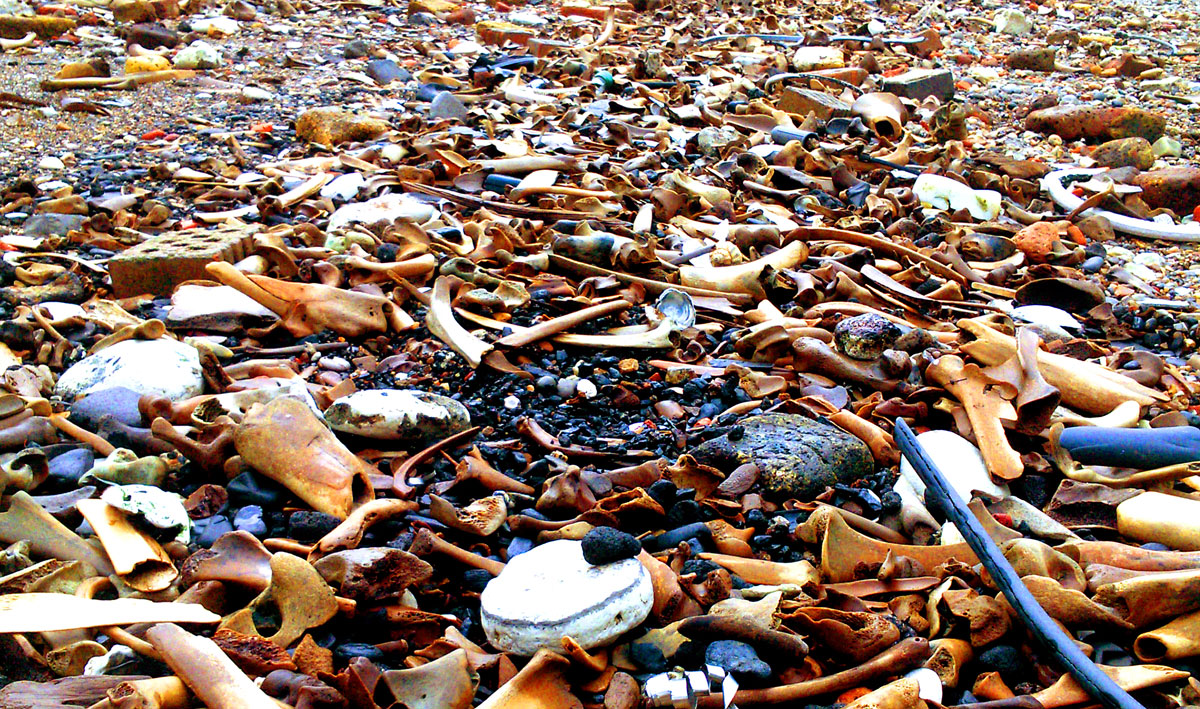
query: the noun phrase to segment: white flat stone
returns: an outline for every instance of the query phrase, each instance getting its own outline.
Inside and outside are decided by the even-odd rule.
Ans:
[[[1016,319],[1031,323],[1059,327],[1064,329],[1078,331],[1083,329],[1083,325],[1070,313],[1057,307],[1044,305],[1025,305],[1013,309],[1012,316]]]
[[[561,639],[569,635],[587,649],[605,645],[641,623],[648,617],[653,603],[653,589],[649,573],[637,559],[628,559],[601,566],[593,566],[583,559],[581,542],[572,540],[557,540],[539,546],[510,560],[502,573],[490,582],[481,595],[481,617],[483,629],[490,643],[499,650],[531,657],[540,648],[562,651]]]
[[[332,232],[354,223],[371,224],[396,221],[422,223],[427,222],[438,214],[436,208],[409,195],[390,193],[366,201],[344,205],[338,209],[330,216],[327,231]]]
[[[335,431],[383,440],[436,440],[470,428],[470,414],[462,404],[450,398],[417,390],[378,389],[356,392],[336,400],[325,412],[324,417]]]
[[[68,402],[92,392],[117,387],[125,387],[141,394],[159,395],[177,401],[204,393],[204,383],[198,353],[194,347],[169,338],[161,338],[153,340],[127,340],[108,347],[77,362],[60,376],[54,392]]]
[[[933,462],[943,474],[965,504],[969,502],[973,491],[978,490],[997,497],[1009,497],[1010,493],[1006,485],[999,485],[993,482],[980,451],[969,441],[950,431],[942,430],[931,430],[920,434],[916,437]],[[900,475],[909,482],[913,490],[919,495],[924,495],[926,486],[906,458],[901,458]]]

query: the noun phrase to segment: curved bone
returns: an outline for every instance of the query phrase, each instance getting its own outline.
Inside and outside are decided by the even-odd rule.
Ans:
[[[826,343],[815,338],[799,337],[792,343],[793,357],[793,365],[798,372],[813,372],[827,376],[836,380],[849,381],[863,385],[871,389],[887,393],[901,388],[904,383],[902,379],[891,374],[885,370],[881,361],[866,363],[848,358],[836,351]]]
[[[731,266],[711,267],[684,266],[679,269],[680,282],[686,287],[729,293],[739,293],[751,295],[758,299],[766,298],[766,293],[760,280],[761,275],[768,266],[776,270],[793,268],[808,258],[808,245],[800,241],[792,241],[777,251],[750,262]]]
[[[477,368],[486,354],[492,350],[493,346],[470,333],[456,321],[451,300],[451,291],[461,280],[451,276],[439,276],[435,282],[426,316],[426,327],[436,336],[448,345],[468,362],[472,368]]]
[[[172,671],[178,675],[205,705],[212,709],[279,709],[278,704],[266,694],[244,673],[230,659],[212,640],[194,635],[171,623],[165,623],[149,629],[146,634]]]

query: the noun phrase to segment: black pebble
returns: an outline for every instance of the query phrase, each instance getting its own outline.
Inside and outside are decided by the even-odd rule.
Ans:
[[[997,671],[1005,680],[1010,682],[1021,678],[1022,673],[1026,670],[1026,661],[1018,649],[1010,645],[994,645],[981,653],[976,660],[984,671]]]
[[[586,534],[582,541],[582,551],[584,559],[590,564],[598,566],[634,557],[643,549],[636,538],[629,534],[610,527],[597,527]]]
[[[669,667],[669,663],[659,648],[650,643],[632,643],[630,647],[630,655],[632,660],[642,669],[646,672],[653,673],[665,672]]]
[[[302,542],[309,542],[318,540],[338,526],[341,522],[338,518],[328,514],[312,511],[298,511],[291,514],[288,521],[290,536],[295,539]]]
[[[733,674],[736,678],[741,679],[765,680],[770,678],[772,671],[770,666],[760,659],[753,647],[743,642],[731,640],[722,640],[711,643],[708,647],[705,656],[706,662],[720,667]]]

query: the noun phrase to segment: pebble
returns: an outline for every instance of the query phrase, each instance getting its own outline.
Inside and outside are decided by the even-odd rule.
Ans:
[[[590,564],[598,566],[635,557],[639,554],[642,548],[640,543],[634,536],[611,527],[595,527],[585,535],[581,541],[583,558]]]
[[[408,81],[412,76],[411,72],[401,67],[394,61],[390,59],[376,59],[368,61],[365,73],[371,78],[381,85],[386,85],[396,81]]]
[[[154,340],[127,340],[110,346],[77,362],[61,375],[55,387],[55,394],[67,401],[72,401],[79,396],[114,387],[124,387],[138,393],[161,396],[177,401],[204,393],[204,383],[198,353],[195,348],[172,339],[162,338]]]
[[[999,672],[1006,681],[1021,681],[1022,675],[1026,670],[1027,664],[1023,655],[1018,649],[1010,645],[995,645],[978,654],[976,661],[982,671],[992,671]]]
[[[744,642],[732,640],[719,640],[709,644],[705,654],[705,663],[720,667],[733,674],[737,680],[746,680],[763,681],[769,679],[773,673],[770,666],[760,658],[752,646]]]
[[[262,102],[274,100],[277,96],[273,92],[254,86],[247,86],[242,88],[241,93],[241,97],[245,100],[251,102]]]
[[[257,505],[248,505],[238,510],[233,519],[233,525],[237,530],[247,532],[257,537],[265,537],[268,533],[268,528],[264,520],[264,512],[263,508]]]
[[[210,547],[224,534],[235,531],[229,517],[222,513],[201,519],[192,520],[192,532],[193,542],[197,545],[204,548]]]
[[[635,558],[594,567],[584,559],[581,542],[563,539],[545,543],[509,561],[500,575],[491,581],[480,596],[482,625],[489,642],[499,650],[525,656],[533,655],[539,648],[561,650],[561,638],[570,635],[586,650],[605,644],[640,624],[650,613],[654,596],[649,572]]]
[[[1020,36],[1031,33],[1034,24],[1019,10],[1012,8],[1004,8],[997,11],[994,17],[994,24],[996,31],[1000,33]]]
[[[138,408],[138,402],[141,396],[140,392],[124,387],[112,387],[97,390],[72,403],[69,408],[71,421],[89,430],[95,431],[99,427],[101,418],[106,415],[111,415],[118,421],[128,426],[142,427],[146,425]]]
[[[94,466],[95,456],[90,449],[78,448],[55,456],[48,461],[49,476],[57,480],[74,485],[78,483],[80,477]]]
[[[462,404],[450,398],[417,390],[380,389],[356,392],[335,401],[324,413],[325,419],[335,431],[386,440],[423,441],[438,440],[467,429],[471,424],[470,414]]]
[[[429,119],[450,119],[465,120],[468,115],[467,107],[455,95],[448,91],[438,92],[430,104]]]
[[[336,528],[342,522],[339,518],[325,513],[308,510],[300,510],[292,513],[288,518],[288,528],[289,536],[299,541],[310,542],[316,541]]]
[[[368,42],[362,39],[356,39],[347,43],[343,48],[343,56],[348,59],[355,59],[365,57],[369,55],[371,48]]]
[[[45,156],[39,160],[37,167],[41,170],[60,171],[65,169],[65,164],[63,160],[54,156]]]
[[[384,659],[384,655],[383,651],[373,645],[362,643],[346,643],[338,646],[334,649],[333,656],[337,665],[342,666],[348,664],[350,660],[360,657],[365,658],[375,663],[381,663]]]
[[[671,666],[660,648],[651,643],[635,643],[630,644],[630,657],[643,671],[654,673],[666,671]]]

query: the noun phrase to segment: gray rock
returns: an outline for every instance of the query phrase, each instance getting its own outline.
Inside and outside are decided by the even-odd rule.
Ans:
[[[141,394],[159,395],[177,401],[204,393],[204,384],[198,351],[193,347],[172,339],[162,338],[154,340],[129,340],[112,345],[77,362],[61,375],[55,387],[55,394],[70,402],[77,397],[113,387],[125,387]]]
[[[335,401],[324,413],[324,417],[334,430],[376,439],[422,442],[438,440],[469,428],[471,424],[469,412],[461,403],[447,397],[416,390],[386,390],[382,389],[356,392]]]
[[[885,318],[872,313],[868,313],[843,319],[836,325],[834,335],[838,349],[847,356],[857,360],[873,361],[882,355],[885,350],[892,348],[902,333],[898,326]]]
[[[705,442],[693,451],[699,462],[729,471],[740,465],[753,462],[759,467],[764,488],[775,497],[809,499],[838,482],[848,483],[874,471],[874,461],[869,449],[860,439],[832,425],[812,420],[797,414],[769,413],[741,420],[741,436],[733,440],[728,436],[721,436]]]
[[[26,219],[23,226],[24,236],[35,237],[66,236],[70,230],[79,230],[88,217],[82,215],[68,214],[44,213],[42,214],[35,214]]]
[[[465,106],[458,98],[448,91],[444,91],[437,94],[431,103],[429,119],[454,119],[463,120],[467,117],[468,112]]]
[[[746,643],[733,640],[719,640],[710,644],[706,650],[705,659],[707,664],[715,665],[731,673],[738,679],[752,679],[762,681],[770,678],[772,671],[771,667],[759,657],[753,647]]]
[[[954,75],[949,69],[912,69],[897,76],[883,79],[882,86],[884,91],[919,102],[930,96],[934,96],[944,102],[950,100],[955,94]]]
[[[129,426],[142,427],[146,425],[138,408],[138,404],[141,394],[131,389],[123,387],[115,387],[95,391],[70,405],[69,416],[71,421],[93,432],[98,429],[101,417],[107,414],[112,416],[122,423]]]
[[[347,43],[343,48],[343,56],[348,59],[352,59],[366,57],[370,52],[370,47],[369,43],[361,39],[356,39]]]
[[[386,85],[396,81],[406,81],[412,78],[411,73],[390,59],[376,59],[368,61],[365,73],[380,85]]]

